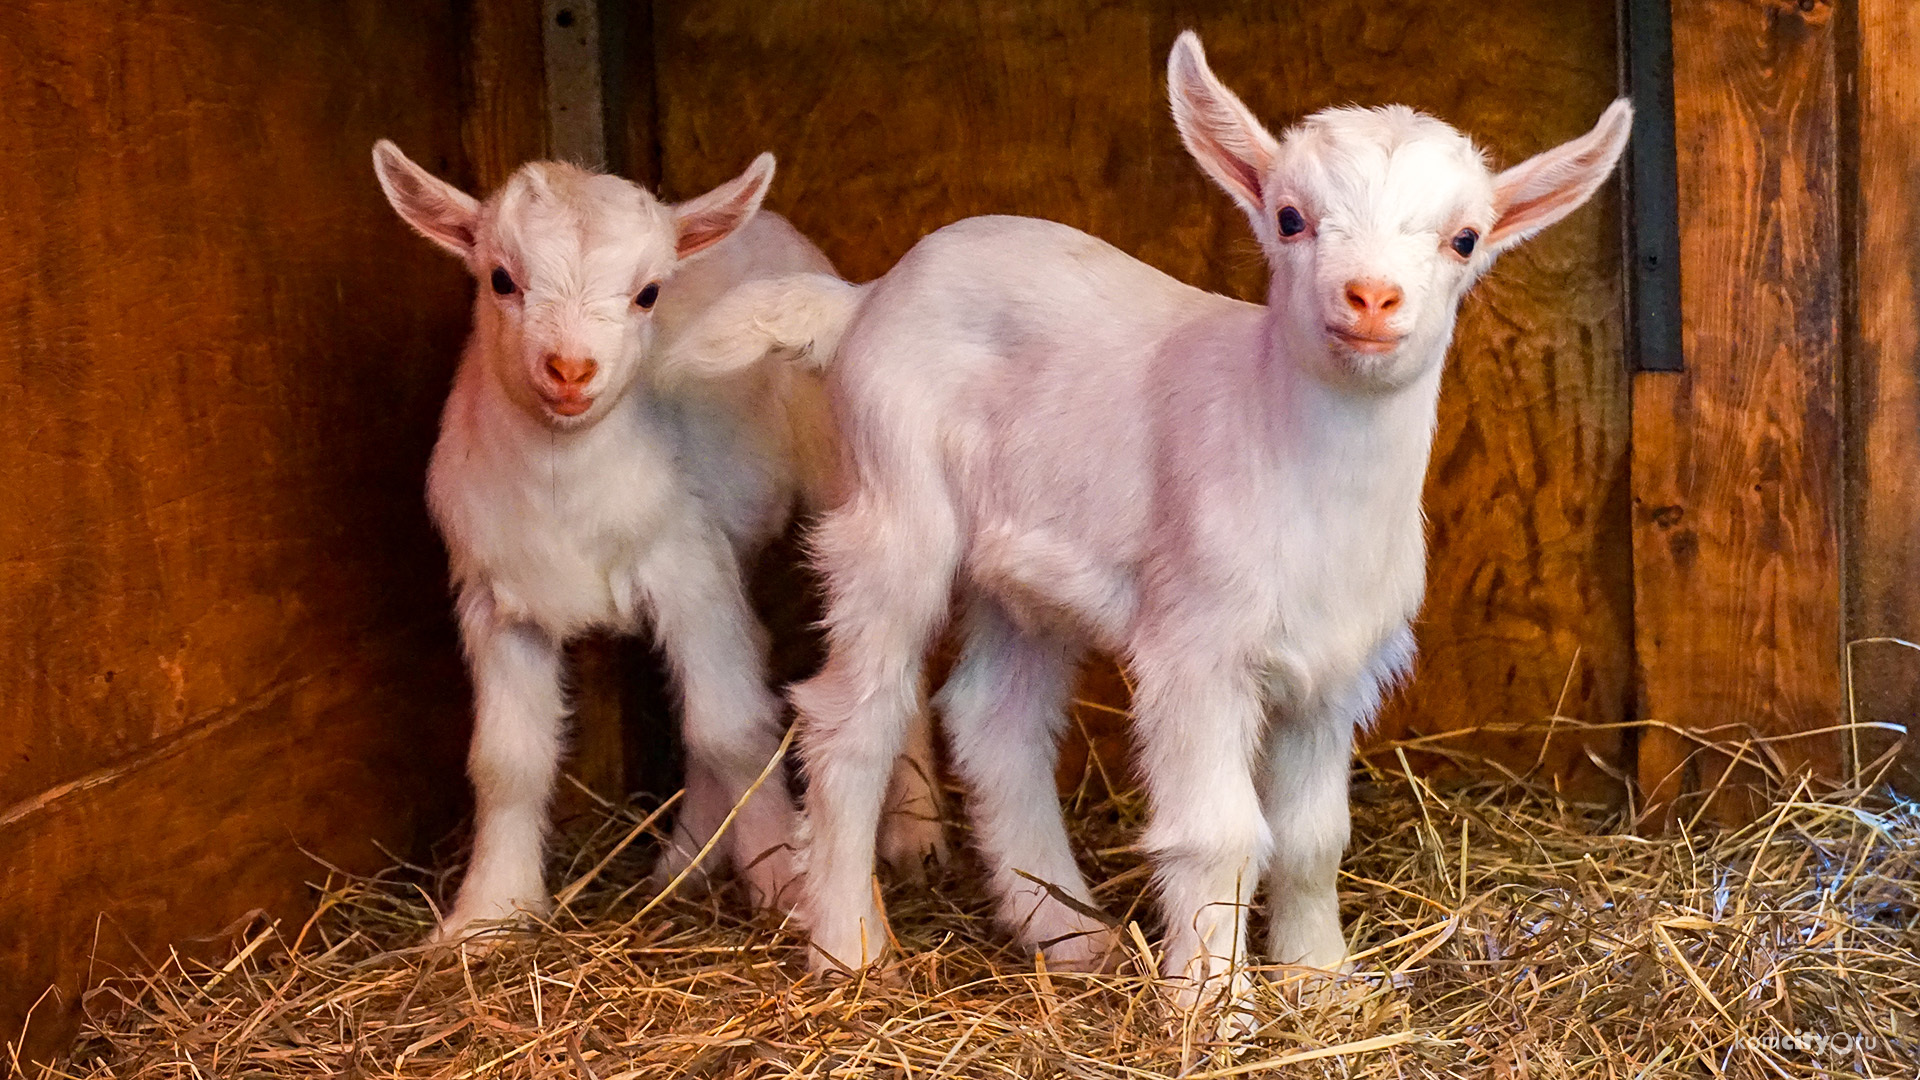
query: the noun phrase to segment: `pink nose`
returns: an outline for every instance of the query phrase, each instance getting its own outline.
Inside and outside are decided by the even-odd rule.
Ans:
[[[1404,298],[1403,291],[1397,286],[1375,279],[1357,279],[1348,282],[1345,288],[1345,298],[1349,306],[1360,316],[1380,317],[1389,314],[1400,306]]]
[[[597,364],[592,358],[579,358],[567,357],[556,354],[548,354],[545,358],[545,369],[560,384],[571,389],[578,389],[591,380],[597,370]]]

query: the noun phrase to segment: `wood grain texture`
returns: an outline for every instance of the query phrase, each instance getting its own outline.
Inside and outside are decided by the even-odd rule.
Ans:
[[[1838,534],[1840,253],[1836,191],[1835,53],[1830,6],[1702,0],[1673,8],[1686,372],[1637,375],[1634,386],[1633,479],[1637,649],[1643,683],[1642,714],[1653,725],[1639,741],[1639,776],[1654,803],[1672,810],[1674,798],[1690,790],[1723,790],[1720,815],[1736,819],[1749,809],[1748,774],[1671,729],[1712,733],[1729,742],[1833,727],[1840,715],[1840,575]],[[1830,733],[1770,744],[1783,766],[1833,774],[1841,761],[1840,740]]]
[[[290,915],[323,872],[300,847],[356,870],[382,865],[374,840],[400,851],[447,827],[458,808],[467,705],[451,634],[443,555],[421,505],[423,468],[465,323],[470,285],[458,265],[407,233],[382,200],[367,157],[375,137],[393,137],[421,162],[457,178],[470,173],[461,141],[463,20],[453,3],[390,5],[363,0],[262,4],[215,0],[80,4],[0,0],[0,457],[0,650],[16,661],[0,691],[0,1040],[16,1040],[24,1012],[52,984],[60,991],[36,1012],[30,1055],[59,1045],[85,980],[111,972],[120,959],[212,933],[252,907]]]
[[[541,0],[467,0],[464,32],[463,105],[460,115],[461,137],[471,169],[464,181],[472,191],[485,192],[501,185],[524,161],[547,158],[551,146],[547,129]]]
[[[1854,5],[1853,80],[1857,95],[1849,135],[1858,139],[1851,156],[1854,197],[1850,236],[1854,249],[1856,326],[1847,379],[1847,626],[1855,719],[1912,726],[1920,716],[1920,650],[1881,638],[1920,643],[1920,327],[1915,318],[1920,309],[1920,6],[1901,0],[1860,0]],[[1895,781],[1920,796],[1920,738],[1907,738]],[[1897,735],[1863,731],[1857,755],[1865,765],[1890,748]]]
[[[788,215],[854,279],[876,277],[928,231],[971,214],[1014,213],[1053,218],[1086,230],[1188,282],[1251,299],[1263,294],[1264,270],[1245,221],[1187,157],[1167,116],[1163,78],[1166,51],[1180,28],[1198,28],[1218,73],[1276,127],[1326,104],[1404,101],[1457,122],[1507,164],[1587,130],[1614,92],[1616,34],[1611,0],[1542,5],[1527,2],[1249,5],[1130,2],[803,3],[792,0],[661,0],[654,11],[664,190],[683,198],[731,176],[762,149],[775,152],[781,165],[768,205]],[[1536,733],[1467,737],[1463,746],[1525,769],[1543,757],[1537,730],[1558,703],[1564,715],[1605,724],[1624,720],[1631,667],[1626,467],[1629,406],[1620,352],[1617,195],[1612,191],[1503,263],[1466,307],[1445,393],[1428,503],[1433,539],[1431,587],[1419,630],[1424,658],[1411,689],[1381,722],[1382,736],[1531,723]],[[1560,739],[1543,755],[1548,769],[1589,792],[1612,786],[1584,757],[1618,760],[1619,733]]]

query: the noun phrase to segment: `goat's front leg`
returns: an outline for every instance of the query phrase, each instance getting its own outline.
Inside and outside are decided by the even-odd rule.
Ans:
[[[639,570],[639,586],[670,667],[682,705],[682,729],[687,756],[688,790],[675,835],[676,852],[683,860],[705,845],[727,813],[740,806],[724,844],[757,909],[777,909],[792,903],[794,811],[785,769],[776,764],[756,791],[752,787],[778,750],[781,739],[780,700],[766,687],[767,657],[765,634],[749,607],[737,559],[722,533],[703,522],[689,521],[682,531],[663,539]]]
[[[1354,733],[1377,713],[1384,688],[1410,666],[1414,648],[1411,631],[1403,628],[1378,649],[1362,672],[1321,699],[1304,706],[1277,710],[1267,736],[1264,804],[1274,843],[1269,880],[1269,933],[1267,955],[1273,963],[1334,970],[1345,964],[1347,948],[1340,922],[1337,883],[1339,863],[1350,836],[1349,780]]]
[[[465,589],[459,601],[461,633],[474,688],[475,716],[468,768],[476,799],[476,830],[471,862],[453,908],[433,934],[434,942],[453,942],[471,934],[479,924],[517,922],[546,912],[550,901],[543,877],[544,844],[567,711],[561,685],[561,644],[533,625],[500,618],[490,594],[483,586]]]
[[[1267,740],[1265,813],[1273,838],[1268,900],[1270,914],[1267,955],[1274,963],[1332,970],[1340,967],[1348,954],[1340,923],[1337,879],[1339,863],[1349,837],[1348,779],[1355,718],[1344,697],[1340,705],[1290,711],[1276,716]]]
[[[1167,930],[1163,973],[1173,981],[1173,1003],[1182,1010],[1220,1002],[1237,1008],[1249,986],[1243,969],[1248,908],[1265,866],[1272,840],[1251,773],[1264,719],[1261,694],[1249,672],[1232,665],[1179,656],[1135,652],[1137,725],[1151,817],[1144,840],[1154,864]]]

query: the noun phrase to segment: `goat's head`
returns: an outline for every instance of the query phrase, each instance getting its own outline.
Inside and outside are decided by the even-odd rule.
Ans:
[[[1365,390],[1388,391],[1405,385],[1442,360],[1462,297],[1495,258],[1581,206],[1611,174],[1628,138],[1632,112],[1626,99],[1614,101],[1591,132],[1495,175],[1468,137],[1441,121],[1402,106],[1330,109],[1314,114],[1276,140],[1210,71],[1197,37],[1189,31],[1177,40],[1169,61],[1169,91],[1177,125],[1188,150],[1250,217],[1273,274],[1270,300],[1288,344],[1331,381]]]
[[[768,188],[774,168],[772,155],[762,154],[739,177],[693,200],[669,207],[632,182],[553,161],[524,165],[483,203],[427,172],[383,139],[372,151],[376,174],[395,211],[421,234],[464,260],[480,286],[475,318],[484,356],[508,397],[542,423],[559,430],[583,428],[606,414],[629,388],[651,349],[652,311],[680,261],[706,250],[752,218]]]

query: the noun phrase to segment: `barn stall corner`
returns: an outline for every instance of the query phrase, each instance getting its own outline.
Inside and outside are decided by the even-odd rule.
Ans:
[[[1920,750],[1901,736],[1920,698],[1920,335],[1912,321],[1920,245],[1920,11],[1895,0],[1353,4],[630,2],[0,4],[0,230],[14,270],[0,282],[0,637],[17,663],[0,688],[0,1040],[22,1076],[943,1075],[1901,1075],[1920,1040],[1920,906]],[[644,642],[591,639],[569,648],[575,716],[547,878],[560,903],[543,925],[482,955],[422,947],[461,880],[471,702],[422,478],[469,315],[472,283],[385,206],[366,155],[381,137],[467,192],[492,191],[524,161],[555,156],[607,168],[680,201],[717,187],[769,150],[780,162],[767,200],[855,282],[880,277],[925,233],[971,214],[1018,213],[1066,222],[1198,287],[1258,301],[1267,272],[1244,218],[1192,162],[1167,116],[1166,51],[1192,27],[1216,72],[1275,130],[1325,105],[1403,102],[1455,123],[1505,166],[1581,133],[1623,91],[1641,108],[1624,180],[1502,262],[1464,304],[1448,361],[1425,499],[1430,553],[1417,666],[1360,746],[1340,895],[1355,973],[1326,994],[1261,988],[1252,1029],[1227,1037],[1160,1004],[1123,669],[1103,658],[1084,666],[1058,771],[1078,854],[1124,950],[1112,974],[1047,971],[997,932],[961,815],[951,815],[952,860],[924,882],[884,878],[893,968],[849,983],[804,974],[805,937],[732,893],[648,883],[681,768],[662,662]],[[817,663],[814,587],[790,535],[758,569],[753,592],[779,634],[780,682]]]

